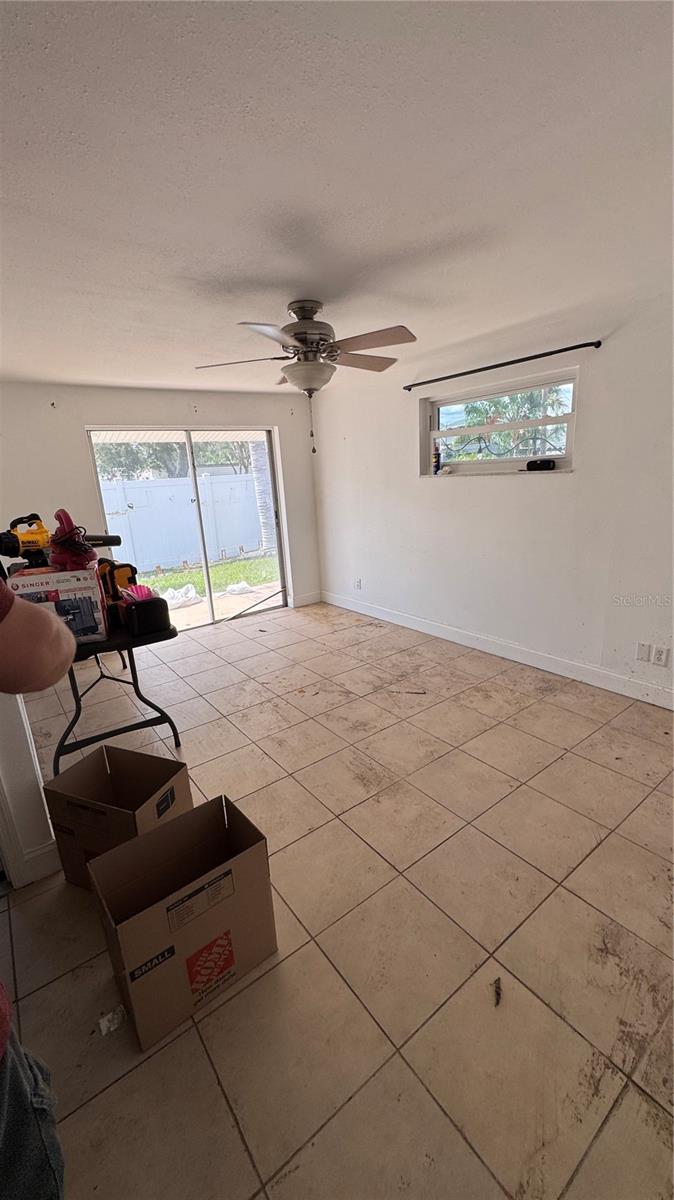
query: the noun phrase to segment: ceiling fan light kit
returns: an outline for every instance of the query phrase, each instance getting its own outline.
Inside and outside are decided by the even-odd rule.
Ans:
[[[342,366],[377,372],[389,369],[398,359],[384,356],[359,354],[355,351],[416,341],[416,337],[404,326],[393,326],[340,340],[335,340],[335,331],[328,323],[316,319],[316,314],[322,311],[322,302],[314,300],[297,300],[288,304],[288,313],[295,319],[284,326],[258,322],[239,322],[244,326],[282,346],[287,355],[253,360],[240,360],[236,362],[208,364],[195,368],[200,370],[237,364],[242,361],[281,361],[285,363],[279,383],[288,383],[305,393],[310,399],[329,382],[338,366]]]

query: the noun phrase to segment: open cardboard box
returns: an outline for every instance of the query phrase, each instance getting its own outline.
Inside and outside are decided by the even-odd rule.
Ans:
[[[91,886],[87,865],[90,859],[191,809],[193,805],[187,767],[174,759],[103,745],[44,785],[44,793],[66,879],[73,884],[87,888]]]
[[[144,1051],[199,1010],[202,1005],[234,983],[277,950],[266,839],[247,817],[222,796],[179,816],[167,824],[101,855],[89,864],[94,891],[98,899],[112,963],[127,1010],[133,1018],[141,1047]]]

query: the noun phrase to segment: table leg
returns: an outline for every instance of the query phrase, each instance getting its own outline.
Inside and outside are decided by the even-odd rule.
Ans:
[[[63,753],[63,748],[70,734],[76,725],[82,712],[81,698],[74,668],[71,666],[68,672],[68,677],[72,693],[75,703],[75,711],[72,718],[59,740],[56,746],[53,761],[53,773],[55,777],[59,774],[60,764],[60,759]]]
[[[181,743],[178,731],[174,722],[167,712],[159,706],[154,703],[141,693],[138,678],[133,649],[129,647],[127,652],[134,691],[137,697],[162,717],[164,722],[168,724],[172,731],[175,746],[179,747]]]

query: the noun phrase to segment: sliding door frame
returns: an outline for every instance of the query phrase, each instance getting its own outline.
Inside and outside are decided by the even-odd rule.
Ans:
[[[181,429],[173,425],[139,425],[106,423],[86,426],[86,433],[90,451],[90,458],[99,504],[104,526],[107,532],[107,516],[104,505],[100,478],[96,461],[92,433],[102,431],[137,432],[141,433],[164,432],[171,428],[185,434],[189,472],[195,498],[201,555],[210,620],[210,624],[215,625],[235,620],[264,603],[264,599],[232,616],[219,618],[215,615],[212,586],[208,561],[202,509],[196,472],[192,434],[205,432],[232,433],[232,440],[236,440],[235,435],[253,429],[265,433],[275,522],[279,579],[280,602],[267,608],[288,607],[288,598],[286,564],[286,543],[281,516],[273,430],[271,426],[250,424],[245,427],[217,426],[210,424],[185,426]]]

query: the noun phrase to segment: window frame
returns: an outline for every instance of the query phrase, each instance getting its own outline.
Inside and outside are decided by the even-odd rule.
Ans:
[[[422,410],[420,415],[422,432],[421,461],[421,473],[432,478],[445,478],[459,475],[554,474],[560,471],[569,472],[573,469],[573,452],[579,388],[579,370],[571,367],[526,377],[508,378],[486,388],[482,385],[424,398],[421,402]],[[544,460],[555,459],[555,471],[527,472],[526,465],[527,459],[523,457],[462,461],[453,462],[448,475],[432,474],[432,458],[435,439],[444,436],[456,436],[469,429],[477,433],[492,428],[507,430],[539,427],[554,424],[565,424],[567,431],[566,451],[563,455],[537,456]],[[513,392],[549,387],[561,383],[572,384],[572,411],[545,419],[529,419],[522,422],[505,422],[496,426],[475,426],[444,430],[440,428],[439,410],[444,407],[503,396]]]

